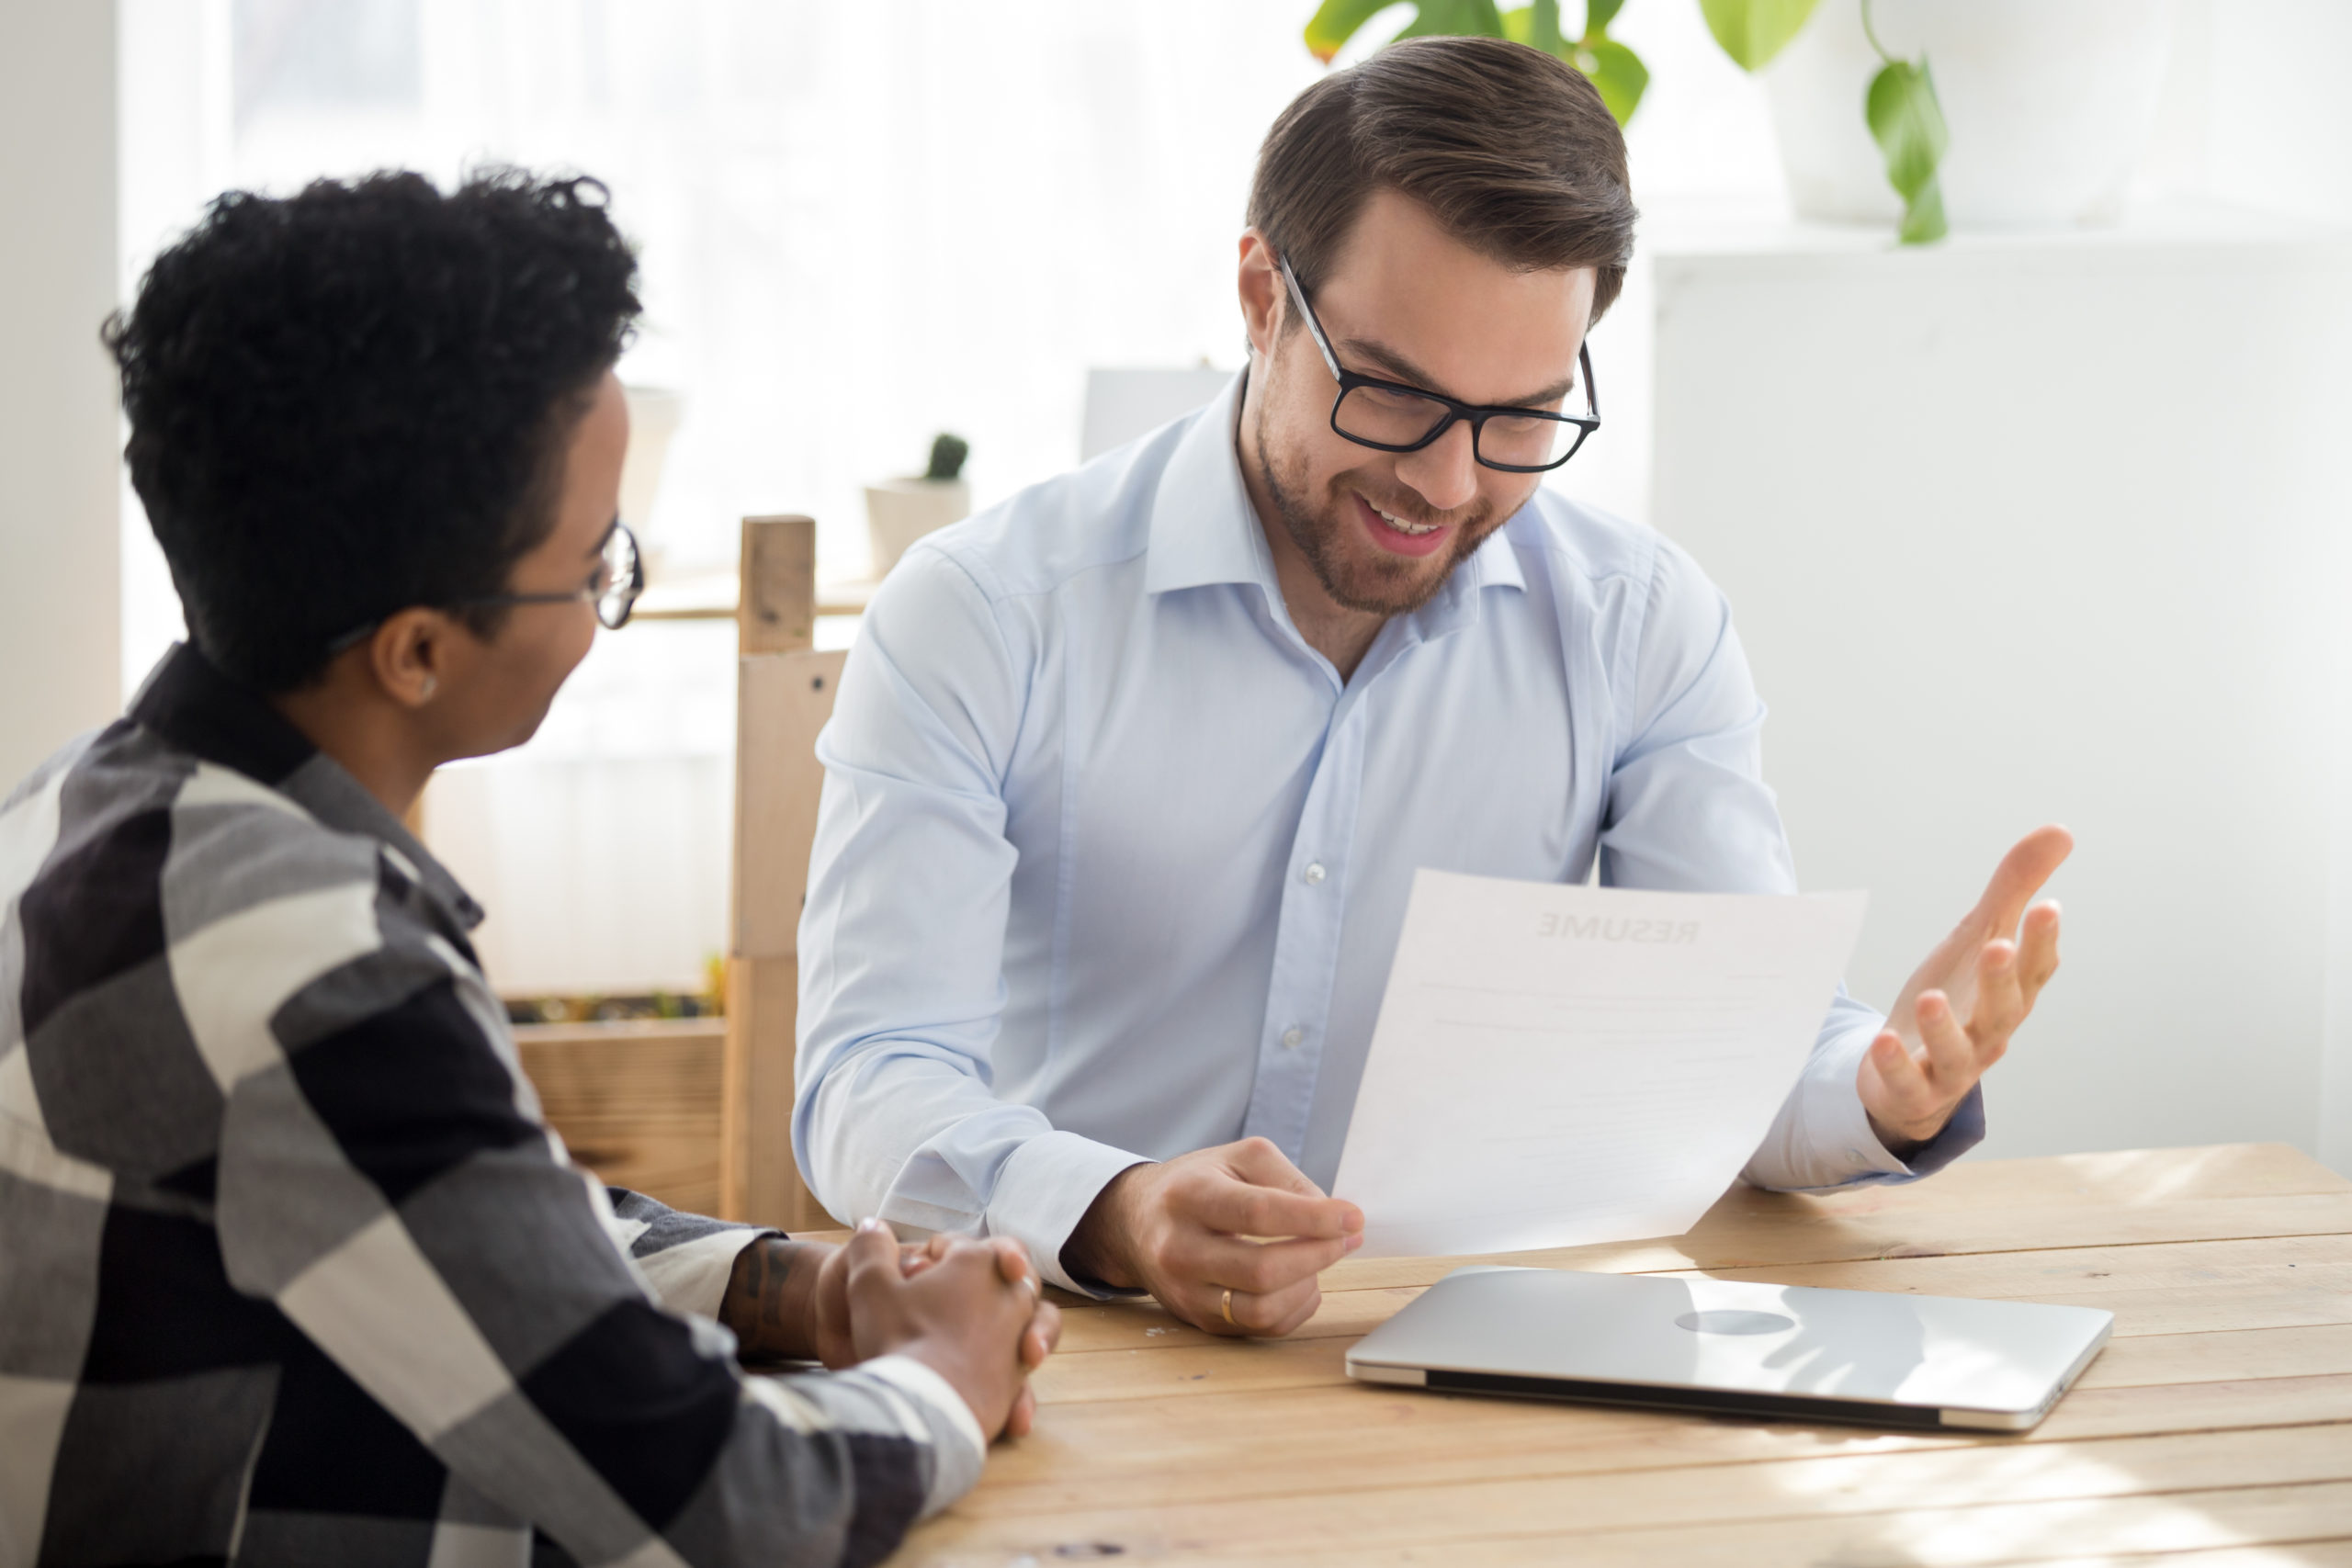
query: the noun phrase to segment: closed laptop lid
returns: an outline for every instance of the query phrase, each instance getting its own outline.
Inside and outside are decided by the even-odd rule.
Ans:
[[[1450,1274],[1353,1348],[1347,1359],[1350,1374],[1386,1382],[1383,1371],[1460,1373],[1667,1391],[1683,1389],[1856,1402],[2025,1418],[2046,1407],[2105,1340],[2113,1314],[2087,1308],[1680,1278],[1476,1267]]]

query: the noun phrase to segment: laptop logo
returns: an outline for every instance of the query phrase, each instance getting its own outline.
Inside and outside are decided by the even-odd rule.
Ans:
[[[1739,1310],[1708,1310],[1684,1314],[1674,1320],[1677,1326],[1695,1333],[1726,1335],[1758,1335],[1778,1333],[1796,1327],[1795,1320],[1779,1314]]]

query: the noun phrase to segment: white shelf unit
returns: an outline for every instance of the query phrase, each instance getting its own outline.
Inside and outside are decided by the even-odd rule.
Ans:
[[[1997,855],[2022,830],[2054,818],[2075,829],[2079,848],[2052,886],[2065,905],[2064,969],[1989,1087],[1989,1156],[2275,1138],[2352,1169],[2352,746],[2344,536],[2352,515],[2352,243],[2339,231],[2207,207],[2143,213],[2111,230],[1897,249],[1875,231],[1763,223],[1672,226],[1649,237],[1647,330],[1653,336],[1651,521],[1690,550],[1725,592],[1771,715],[1764,747],[1806,886],[1871,888],[1873,906],[1851,983],[1880,1006],[1976,895]]]

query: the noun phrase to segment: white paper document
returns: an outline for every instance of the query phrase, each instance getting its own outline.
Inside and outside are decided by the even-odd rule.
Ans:
[[[1332,1191],[1365,1213],[1364,1256],[1458,1256],[1682,1235],[1725,1190],[1755,1151],[1800,1076],[1860,934],[1863,893],[1773,897],[1657,893],[1501,880],[1424,870],[1418,873]]]

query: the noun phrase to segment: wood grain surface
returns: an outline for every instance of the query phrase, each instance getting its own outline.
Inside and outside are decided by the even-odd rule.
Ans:
[[[539,1095],[545,1117],[564,1140],[572,1157],[609,1185],[630,1188],[676,1208],[697,1213],[717,1213],[720,1201],[719,1133],[723,1023],[718,1019],[522,1025],[514,1030],[526,1074]]]
[[[2031,1434],[1897,1433],[1440,1394],[1351,1383],[1342,1372],[1345,1348],[1464,1259],[1385,1259],[1340,1265],[1326,1275],[1324,1307],[1300,1335],[1280,1342],[1222,1340],[1177,1323],[1150,1303],[1065,1303],[1064,1348],[1036,1378],[1041,1414],[1032,1437],[999,1445],[977,1490],[911,1536],[894,1565],[1037,1568],[1071,1562],[1358,1564],[2143,1564],[2149,1568],[2352,1567],[2352,1184],[2284,1145],[2232,1145],[1968,1164],[1914,1186],[1860,1189],[1820,1198],[1735,1190],[1683,1238],[1510,1257],[1518,1264],[2071,1303],[2116,1312],[2116,1337],[2049,1418]]]

